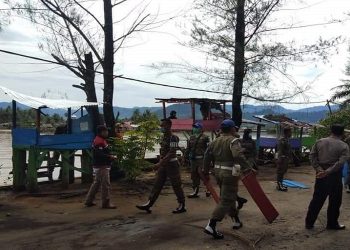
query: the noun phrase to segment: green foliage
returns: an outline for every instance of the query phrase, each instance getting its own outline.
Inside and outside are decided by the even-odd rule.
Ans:
[[[138,128],[132,131],[128,132],[123,140],[117,139],[112,139],[111,144],[113,153],[117,155],[118,157],[117,163],[118,167],[124,171],[126,176],[126,180],[133,181],[140,175],[141,171],[150,167],[150,163],[148,163],[145,159],[146,150],[153,151],[155,146],[159,141],[160,133],[158,129],[159,125],[158,119],[153,117],[154,118],[143,118],[143,121],[140,122]]]
[[[159,129],[159,122],[157,118],[150,118],[152,119],[145,120],[143,121],[138,124],[139,126],[134,130],[129,132],[130,136],[137,138],[138,143],[141,148],[141,158],[144,159],[147,150],[150,151],[154,151],[154,146],[159,142],[160,134],[161,136]]]
[[[319,123],[324,126],[326,127],[322,128],[317,128],[316,133],[317,138],[321,138],[326,137],[330,134],[330,126],[333,124],[339,124],[343,125],[347,128],[350,128],[350,108],[345,108],[347,109],[342,109],[330,115]]]
[[[334,88],[335,92],[332,96],[331,100],[333,101],[336,100],[342,100],[342,102],[339,108],[346,109],[350,102],[350,78],[349,80],[350,74],[350,58],[349,58],[345,67],[345,71],[344,73],[346,78],[341,81],[344,83]],[[350,52],[350,47],[349,45],[348,51]]]
[[[118,159],[116,163],[119,168],[124,171],[127,180],[134,181],[139,174],[141,173],[142,167],[146,162],[140,158],[141,152],[141,148],[137,142],[137,138],[130,136],[124,140],[114,139],[111,141],[112,153],[117,155]]]
[[[151,112],[150,110],[146,110],[141,114],[140,110],[139,109],[135,109],[130,119],[132,122],[137,124],[144,121],[154,120],[158,120],[158,118],[156,114]]]
[[[36,115],[36,111],[32,109],[17,109],[17,122],[19,126],[24,127],[31,127],[35,125]],[[48,116],[42,116],[41,119],[42,124],[50,124],[54,126],[56,126],[65,122],[63,118],[59,115],[55,114],[51,116],[47,115]],[[12,121],[12,108],[8,107],[4,109],[0,108],[0,119],[1,123],[11,123]]]

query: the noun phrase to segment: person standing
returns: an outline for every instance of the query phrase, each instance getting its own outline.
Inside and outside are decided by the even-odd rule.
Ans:
[[[292,131],[290,127],[285,127],[283,130],[283,137],[279,139],[277,147],[277,179],[277,184],[276,189],[279,191],[284,191],[284,192],[288,191],[288,189],[283,183],[284,176],[288,169],[288,167],[289,161],[292,155],[292,149],[290,144],[290,140],[292,133]]]
[[[245,129],[244,132],[243,137],[240,142],[243,149],[243,153],[250,165],[256,170],[257,170],[256,158],[257,154],[256,144],[255,142],[250,135],[252,131],[251,129]],[[247,199],[244,198],[237,195],[237,205],[238,203],[237,209],[241,209],[246,202],[247,204]]]
[[[93,154],[93,163],[94,181],[90,188],[86,198],[85,205],[87,207],[91,207],[95,205],[94,200],[97,193],[100,188],[101,190],[102,208],[107,209],[114,209],[117,207],[110,203],[110,174],[111,164],[113,160],[117,159],[117,157],[111,154],[106,140],[108,137],[108,130],[106,126],[101,125],[97,127],[97,135],[94,140],[92,148]]]
[[[251,167],[242,152],[239,138],[237,138],[237,128],[232,120],[227,119],[222,122],[220,127],[222,132],[220,137],[216,138],[208,147],[204,156],[203,174],[209,179],[209,173],[210,167],[214,162],[215,166],[215,176],[220,189],[220,201],[213,212],[210,220],[203,232],[213,236],[216,239],[223,239],[224,235],[216,230],[216,224],[224,218],[227,213],[233,219],[233,229],[238,229],[243,226],[238,216],[238,211],[236,208],[236,201],[238,189],[238,184],[241,171],[245,172],[251,170]]]
[[[189,139],[188,150],[187,148],[190,161],[191,169],[191,175],[193,192],[187,198],[198,198],[199,196],[200,177],[198,171],[202,168],[203,164],[203,160],[204,154],[208,146],[209,141],[209,137],[203,133],[203,125],[198,122],[193,125],[192,134]],[[210,194],[207,190],[206,194],[207,198]]]
[[[177,119],[177,112],[174,110],[173,109],[170,113],[170,115],[168,119]]]
[[[241,141],[241,145],[243,149],[243,153],[250,164],[255,169],[257,169],[256,159],[257,155],[257,150],[255,141],[252,138],[251,134],[252,130],[250,129],[245,129],[244,132],[243,137]]]
[[[318,140],[311,150],[310,159],[312,165],[316,172],[316,180],[314,188],[314,193],[311,201],[309,205],[307,215],[305,221],[305,225],[306,229],[312,229],[320,211],[328,196],[327,223],[327,229],[336,230],[341,230],[345,229],[345,226],[339,224],[338,220],[340,212],[340,208],[342,201],[342,168],[345,162],[349,160],[350,155],[349,150],[349,146],[341,140],[344,133],[344,126],[336,124],[331,126],[331,134],[329,137]]]
[[[344,179],[344,186],[346,190],[347,193],[350,193],[350,162],[348,161],[344,164],[344,168],[343,166],[344,170],[343,171],[344,177],[343,175]],[[345,138],[344,142],[350,147],[350,135]]]
[[[183,213],[186,212],[184,192],[183,193],[180,171],[180,166],[178,162],[176,152],[179,147],[179,139],[176,135],[172,134],[171,129],[172,123],[170,119],[163,119],[161,122],[161,130],[163,133],[163,138],[161,143],[160,154],[160,161],[154,166],[157,170],[157,174],[155,182],[147,203],[143,205],[137,205],[136,207],[141,210],[146,211],[149,213],[151,212],[151,208],[156,201],[168,177],[170,179],[172,186],[177,198],[179,204],[177,208],[172,212],[175,214]]]

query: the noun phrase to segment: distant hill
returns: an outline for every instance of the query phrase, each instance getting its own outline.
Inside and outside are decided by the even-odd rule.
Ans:
[[[308,108],[304,108],[296,110],[287,109],[279,105],[270,106],[258,105],[243,105],[242,108],[244,114],[244,118],[247,119],[254,120],[253,115],[281,114],[285,114],[290,117],[294,119],[314,123],[316,123],[327,116],[328,112],[328,108],[325,106],[316,106]],[[147,109],[157,114],[157,116],[161,118],[163,116],[163,112],[161,107],[136,107],[132,108],[114,107],[115,116],[119,112],[121,119],[131,117],[134,111],[137,109],[142,113]],[[167,117],[171,110],[176,110],[178,118],[187,118],[191,117],[191,110],[190,105],[186,104],[175,104],[167,106]],[[50,115],[57,114],[61,116],[65,115],[67,111],[60,109],[44,109],[43,112]],[[4,108],[11,107],[11,103],[5,102],[0,102],[0,108]],[[196,117],[202,117],[199,109],[199,105],[196,105]],[[339,106],[334,105],[330,107],[333,111],[338,110]],[[18,108],[22,109],[26,109],[27,107],[18,103]],[[227,108],[227,112],[230,112],[232,106],[228,105]],[[80,111],[75,114],[79,117],[80,115]]]

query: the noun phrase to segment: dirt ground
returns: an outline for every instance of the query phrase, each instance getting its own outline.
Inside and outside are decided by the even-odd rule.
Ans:
[[[280,214],[279,218],[272,224],[268,224],[244,187],[240,185],[240,195],[250,199],[239,214],[245,226],[238,231],[232,231],[231,226],[231,221],[228,217],[218,226],[225,235],[225,240],[214,240],[209,236],[203,233],[203,228],[206,224],[215,205],[214,201],[201,193],[201,198],[197,199],[187,200],[188,213],[173,215],[170,211],[178,205],[171,187],[168,183],[150,215],[137,210],[134,206],[146,200],[154,177],[152,173],[147,174],[135,184],[131,185],[119,180],[112,184],[112,200],[119,207],[115,210],[103,210],[98,207],[83,208],[84,192],[88,189],[88,185],[74,184],[70,187],[69,194],[79,194],[75,196],[54,194],[61,191],[58,184],[41,185],[41,197],[35,197],[29,196],[24,193],[16,194],[5,192],[0,192],[0,249],[7,249],[157,249],[238,249],[350,249],[350,194],[344,193],[340,222],[348,226],[348,230],[336,232],[325,230],[326,212],[325,207],[321,213],[314,229],[309,231],[304,228],[304,219],[307,207],[313,193],[314,173],[310,166],[304,166],[290,169],[287,178],[302,182],[312,187],[306,190],[291,189],[286,193],[276,191],[274,181],[274,169],[261,167],[259,174],[260,183]],[[184,187],[186,194],[191,193],[189,172],[183,171]]]

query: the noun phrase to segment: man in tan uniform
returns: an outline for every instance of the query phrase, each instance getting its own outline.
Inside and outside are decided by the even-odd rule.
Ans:
[[[342,168],[345,162],[349,160],[349,146],[341,140],[344,132],[344,126],[338,125],[332,125],[331,130],[331,136],[318,140],[311,150],[310,157],[311,164],[316,171],[316,179],[313,197],[310,203],[305,221],[305,227],[308,229],[312,229],[320,211],[321,210],[326,199],[329,198],[327,214],[327,229],[336,230],[344,230],[346,226],[338,224],[338,220],[340,212],[340,208],[342,201]]]
[[[292,151],[291,146],[289,140],[292,134],[292,131],[290,127],[287,127],[283,129],[283,137],[279,139],[277,148],[278,152],[277,165],[277,184],[276,189],[280,191],[288,191],[287,187],[283,185],[283,179],[286,172],[287,172],[289,161],[292,155]]]
[[[224,120],[221,125],[222,134],[210,144],[204,156],[204,165],[203,174],[209,178],[209,172],[211,164],[214,163],[215,169],[214,169],[217,182],[220,188],[220,201],[217,205],[208,224],[203,232],[213,236],[216,239],[221,239],[225,236],[216,230],[216,223],[222,220],[227,213],[231,217],[234,222],[233,229],[237,229],[243,226],[238,217],[238,211],[236,208],[236,200],[238,189],[238,183],[241,171],[249,171],[251,167],[243,155],[239,139],[236,135],[237,132],[235,124],[232,120]]]
[[[197,122],[197,123],[193,124],[193,129],[192,134],[189,139],[188,148],[187,148],[191,166],[191,175],[193,192],[187,198],[197,198],[199,197],[198,193],[200,184],[200,178],[198,170],[203,168],[203,160],[204,154],[208,146],[209,141],[209,137],[203,133],[203,127],[201,123]],[[210,193],[207,192],[208,197]]]
[[[173,212],[175,214],[183,213],[186,212],[184,192],[183,193],[180,171],[180,166],[178,162],[176,152],[179,148],[179,139],[176,135],[172,134],[171,129],[172,123],[170,119],[163,119],[161,123],[161,129],[163,133],[163,138],[161,143],[160,154],[160,161],[156,164],[155,168],[157,169],[157,176],[152,190],[147,203],[143,205],[137,205],[136,207],[141,210],[147,211],[149,213],[151,212],[150,208],[151,208],[159,196],[164,185],[168,177],[170,179],[172,186],[177,198],[179,205]]]

